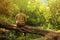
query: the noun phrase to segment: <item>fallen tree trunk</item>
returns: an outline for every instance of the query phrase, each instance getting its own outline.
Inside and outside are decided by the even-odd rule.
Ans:
[[[4,28],[10,30],[15,30],[20,32],[27,33],[40,34],[44,35],[51,32],[53,31],[51,31],[45,30],[34,28],[36,27],[26,25],[25,27],[18,27],[14,24],[7,23],[2,21],[0,21],[0,28]],[[54,33],[55,32],[53,32],[53,33]]]
[[[0,40],[5,40],[6,38],[6,36],[0,36]]]
[[[42,30],[42,29],[37,29],[38,28],[32,27],[32,26],[28,26],[27,24],[25,27],[17,27],[17,25],[15,24],[6,23],[6,22],[0,21],[0,28],[4,28],[9,30],[14,30],[19,32],[23,32],[23,33],[33,33],[33,34],[39,34],[39,35],[43,35],[44,36],[42,40],[48,40],[49,39],[50,40],[51,39],[52,40],[54,39],[57,38],[57,40],[60,40],[60,32],[53,32],[54,31]],[[53,37],[51,38],[51,37]],[[50,38],[50,39],[49,38]]]

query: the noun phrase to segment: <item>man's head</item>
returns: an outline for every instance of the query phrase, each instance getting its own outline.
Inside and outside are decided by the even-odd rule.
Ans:
[[[20,8],[20,12],[23,12],[25,10],[22,8]]]

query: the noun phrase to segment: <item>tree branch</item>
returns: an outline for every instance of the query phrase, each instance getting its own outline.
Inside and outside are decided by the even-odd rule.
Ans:
[[[38,29],[35,27],[26,25],[25,27],[17,27],[17,25],[16,24],[12,24],[1,21],[0,22],[0,28],[4,28],[10,30],[14,30],[18,32],[28,33],[39,34],[40,36],[40,34],[44,36],[43,39],[44,40],[50,39],[49,38],[53,40],[55,38],[60,39],[60,30],[59,32],[55,32],[47,30]],[[56,36],[55,37],[55,35],[56,35]]]
[[[44,35],[51,32],[54,33],[54,32],[46,30],[38,29],[32,26],[25,25],[27,26],[23,27],[17,27],[16,24],[12,24],[1,21],[0,22],[0,28],[4,28],[10,30],[15,30],[21,32],[27,33],[40,34]]]

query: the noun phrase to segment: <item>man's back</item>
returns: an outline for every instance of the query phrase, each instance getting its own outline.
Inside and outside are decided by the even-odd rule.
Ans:
[[[18,13],[16,16],[16,24],[20,25],[24,25],[25,24],[27,19],[26,20],[26,15],[23,13]]]

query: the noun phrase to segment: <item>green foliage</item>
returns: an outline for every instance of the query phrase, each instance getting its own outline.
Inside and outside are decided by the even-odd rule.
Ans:
[[[11,31],[6,34],[7,39],[5,40],[15,40],[16,38],[15,34],[14,36],[14,31]]]
[[[10,1],[6,0],[0,0],[0,20],[7,21],[5,22],[15,23],[15,15],[19,12],[20,8],[21,8],[25,9],[23,10],[24,12],[27,16],[26,15],[27,19],[27,24],[35,26],[39,26],[37,25],[41,26],[44,26],[44,29],[48,29],[46,30],[53,29],[60,29],[60,0],[46,0],[47,4],[46,2],[45,4],[40,2],[42,0],[8,0]],[[36,35],[34,33],[32,37],[32,34],[28,34],[25,36],[22,35],[20,38],[22,38],[19,40],[28,40],[34,38],[35,38]],[[9,32],[8,36],[9,36],[7,40],[15,40],[15,36],[13,31],[13,33],[11,32]],[[3,18],[2,19],[2,17],[3,17]]]
[[[48,3],[48,5],[50,9],[51,15],[50,22],[54,27],[59,29],[59,25],[60,21],[59,23],[60,19],[59,16],[60,18],[60,9],[59,11],[60,7],[60,0],[53,0],[55,1],[49,0]]]
[[[36,38],[40,38],[41,36],[42,35],[31,34],[27,33],[26,36],[22,35],[18,38],[21,40],[30,40]]]

